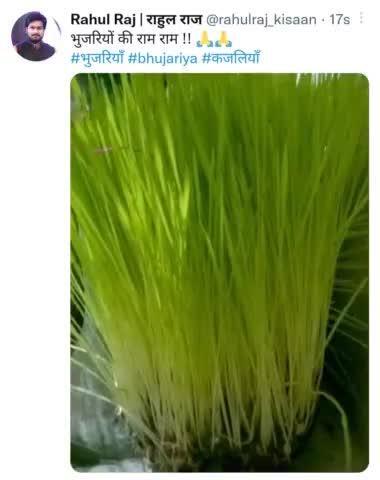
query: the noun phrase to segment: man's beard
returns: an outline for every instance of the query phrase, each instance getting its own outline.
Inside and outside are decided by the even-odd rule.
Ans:
[[[42,39],[42,37],[40,36],[35,36],[33,37],[29,37],[30,41],[35,44],[40,42]]]

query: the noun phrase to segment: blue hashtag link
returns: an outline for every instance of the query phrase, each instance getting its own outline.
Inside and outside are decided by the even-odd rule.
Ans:
[[[80,58],[80,54],[76,52],[75,51],[72,55],[71,59],[71,63],[75,63],[75,64],[79,63]]]
[[[128,62],[131,63],[136,63],[137,61],[137,53],[130,53],[128,57]]]

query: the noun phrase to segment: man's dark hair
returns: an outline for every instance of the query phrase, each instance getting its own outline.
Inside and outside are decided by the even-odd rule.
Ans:
[[[25,24],[26,29],[32,21],[41,21],[45,30],[47,22],[47,21],[46,17],[39,12],[32,12],[26,17]]]

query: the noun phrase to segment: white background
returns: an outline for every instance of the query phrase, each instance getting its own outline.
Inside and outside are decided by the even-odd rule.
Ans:
[[[103,2],[99,6],[87,0],[55,7],[53,2],[11,2],[2,8],[0,20],[0,57],[1,65],[0,112],[1,124],[0,147],[0,379],[1,383],[0,406],[0,477],[6,479],[67,479],[81,475],[71,470],[69,458],[70,413],[69,408],[69,165],[69,121],[70,79],[76,73],[87,69],[69,64],[72,48],[71,39],[70,12],[103,14],[111,11],[166,13],[238,13],[244,15],[251,11],[256,13],[274,10],[295,15],[342,12],[356,17],[362,12],[364,24],[342,29],[315,28],[311,31],[293,29],[280,31],[251,29],[247,26],[228,30],[240,48],[247,50],[261,47],[264,54],[260,65],[248,67],[253,71],[283,72],[362,72],[370,81],[371,117],[371,296],[370,353],[371,359],[370,466],[360,477],[371,478],[380,473],[378,436],[380,430],[379,399],[379,253],[379,160],[379,66],[378,41],[379,19],[376,15],[375,2],[329,2],[257,1],[250,5],[234,0],[231,6],[216,1],[187,3],[180,11],[177,2]],[[28,62],[17,55],[11,45],[11,29],[16,19],[29,10],[40,10],[58,21],[63,32],[57,55],[44,62]],[[141,66],[128,71],[157,71],[158,67]],[[256,478],[273,478],[275,474],[254,474]],[[113,66],[113,71],[127,71],[126,66]],[[301,474],[303,478],[324,476],[317,474]],[[178,65],[171,71],[189,71]],[[113,474],[103,474],[102,479],[115,478]],[[292,474],[278,474],[282,477],[294,478]],[[219,474],[220,477],[230,478],[230,474]],[[345,476],[328,474],[328,478]],[[197,474],[205,478],[213,475]],[[248,478],[251,474],[238,474]]]

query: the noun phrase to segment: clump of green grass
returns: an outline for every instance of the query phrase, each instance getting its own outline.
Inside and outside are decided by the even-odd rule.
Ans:
[[[253,463],[260,456],[289,460],[297,438],[309,428],[320,394],[335,401],[320,389],[326,349],[364,283],[350,283],[351,257],[341,250],[351,237],[367,235],[368,176],[367,169],[367,81],[359,75],[232,75],[147,75],[93,76],[84,91],[76,79],[72,86],[76,101],[87,108],[72,121],[72,194],[73,298],[93,319],[110,353],[110,361],[96,359],[99,373],[152,458],[162,469],[199,468],[196,464],[202,452],[227,451],[245,453]],[[332,310],[331,298],[336,288],[352,291],[351,299],[342,311]],[[347,456],[349,462],[349,437],[342,410]]]

